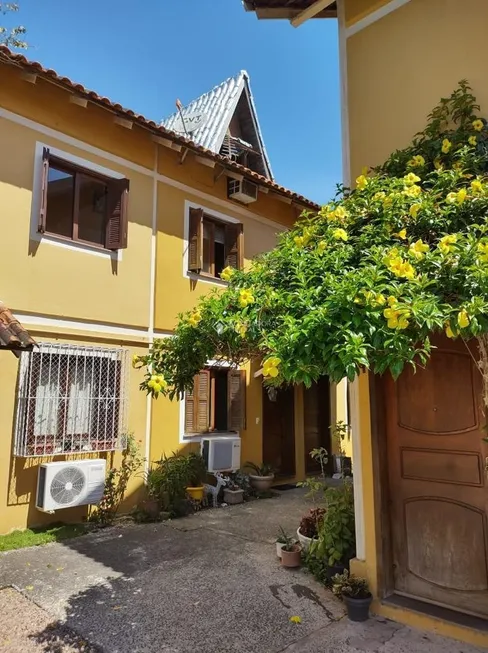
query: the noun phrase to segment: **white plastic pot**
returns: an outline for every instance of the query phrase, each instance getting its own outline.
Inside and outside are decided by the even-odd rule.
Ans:
[[[303,551],[306,552],[308,551],[312,542],[316,541],[316,538],[310,538],[304,535],[300,532],[300,528],[298,528],[297,531],[297,536]]]

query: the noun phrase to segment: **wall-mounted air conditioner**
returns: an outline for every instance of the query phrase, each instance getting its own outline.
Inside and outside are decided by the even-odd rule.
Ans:
[[[36,501],[37,509],[47,512],[80,505],[95,504],[99,503],[104,493],[106,463],[105,459],[87,459],[87,460],[51,462],[39,465]]]
[[[201,444],[201,450],[207,469],[210,473],[232,471],[236,471],[240,468],[241,440],[239,436],[210,436],[202,439]]]
[[[239,179],[228,178],[228,197],[243,203],[248,204],[256,201],[258,196],[258,186],[252,182],[245,179],[237,180]]]

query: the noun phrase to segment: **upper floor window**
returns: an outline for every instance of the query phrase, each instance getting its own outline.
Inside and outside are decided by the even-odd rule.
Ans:
[[[238,269],[243,269],[243,233],[242,224],[222,221],[208,215],[200,208],[190,208],[189,223],[189,243],[188,270],[219,279],[223,269],[229,266]]]
[[[185,420],[184,424],[185,434],[201,434],[211,432],[225,432],[234,431],[239,432],[245,428],[246,371],[232,368],[214,367],[205,369],[195,376],[193,389],[185,394]]]
[[[52,234],[60,237],[112,250],[127,248],[127,206],[129,183],[128,179],[118,179],[107,177],[52,155],[47,147],[43,149],[41,200],[38,225],[38,232]]]

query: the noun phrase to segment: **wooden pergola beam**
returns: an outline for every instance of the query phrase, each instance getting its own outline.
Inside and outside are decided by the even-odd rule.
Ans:
[[[314,17],[322,11],[328,8],[336,0],[317,0],[305,9],[301,11],[294,17],[290,21],[293,27],[298,27],[308,20]]]

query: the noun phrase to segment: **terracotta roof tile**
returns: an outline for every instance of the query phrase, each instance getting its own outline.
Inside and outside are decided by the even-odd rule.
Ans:
[[[21,54],[15,53],[5,46],[0,46],[0,61],[16,65],[29,72],[34,73],[54,82],[70,91],[75,92],[93,102],[114,112],[125,119],[132,120],[140,126],[150,130],[155,134],[169,139],[177,144],[180,144],[199,155],[203,155],[223,165],[226,169],[234,171],[259,184],[289,198],[297,203],[316,211],[320,206],[303,196],[284,187],[249,169],[186,138],[130,110],[91,90],[87,89],[82,85],[74,82],[68,78],[60,75],[54,70],[45,68],[38,62],[30,61]]]
[[[0,302],[0,349],[25,350],[31,349],[36,344],[27,331],[14,316],[11,311],[7,308],[3,302]]]

